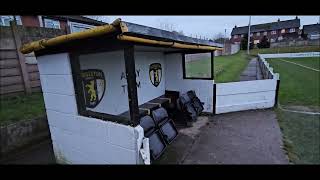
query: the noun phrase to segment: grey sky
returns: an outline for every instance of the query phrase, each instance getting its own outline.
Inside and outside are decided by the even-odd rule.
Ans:
[[[219,33],[224,33],[224,29],[227,29],[226,33],[229,38],[232,29],[235,25],[240,26],[244,26],[248,25],[249,16],[105,16],[105,22],[111,22],[117,18],[121,18],[122,20],[143,25],[159,28],[161,23],[167,22],[174,25],[176,31],[183,30],[184,34],[189,36],[195,34],[209,38],[213,37]],[[281,20],[287,20],[295,18],[295,16],[252,16],[251,23],[253,24],[257,24],[270,22],[277,21],[278,17]],[[319,16],[298,16],[301,21],[301,27],[306,24],[314,24],[320,21]]]

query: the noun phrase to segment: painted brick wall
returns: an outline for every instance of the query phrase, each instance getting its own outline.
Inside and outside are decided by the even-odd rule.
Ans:
[[[139,105],[165,94],[165,83],[166,79],[165,68],[164,56],[163,53],[159,52],[136,52],[135,55],[135,66],[137,71],[138,69],[139,73],[139,77],[137,77],[137,82],[140,82],[141,86],[137,88],[138,96],[138,101]],[[153,63],[160,63],[162,68],[162,74],[160,84],[156,87],[151,83],[149,75],[149,65]]]
[[[135,164],[139,162],[139,157],[137,151],[137,134],[134,128],[132,127],[88,117],[79,116],[77,110],[73,83],[71,73],[71,69],[69,61],[69,57],[67,53],[48,55],[37,57],[43,92],[50,131],[55,155],[58,163],[83,164]]]
[[[166,66],[165,71],[167,78],[165,84],[166,90],[180,91],[178,92],[183,93],[184,93],[190,90],[195,90],[196,93],[200,100],[205,103],[204,106],[204,112],[207,112],[212,113],[213,111],[213,85],[214,81],[212,80],[201,80],[183,79],[182,60],[181,54],[168,54],[170,55],[166,55],[165,60]]]

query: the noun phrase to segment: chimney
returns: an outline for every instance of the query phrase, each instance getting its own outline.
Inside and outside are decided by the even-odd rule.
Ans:
[[[298,17],[297,15],[295,19],[298,19]]]
[[[278,18],[278,22],[280,22],[280,18]]]
[[[236,24],[234,28],[237,28]]]

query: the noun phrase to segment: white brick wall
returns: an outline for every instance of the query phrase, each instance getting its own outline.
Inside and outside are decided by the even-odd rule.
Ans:
[[[81,116],[78,115],[75,95],[68,54],[62,53],[37,57],[39,68],[45,104],[54,152],[58,163],[79,164],[137,164],[139,158],[137,155],[138,150],[136,143],[138,139],[133,127],[123,125],[107,121]]]
[[[204,112],[207,112],[212,113],[213,111],[213,80],[201,80],[183,79],[182,60],[181,54],[171,54],[166,56],[166,61],[165,59],[166,66],[165,71],[167,78],[165,83],[166,89],[167,90],[179,91],[180,93],[184,93],[190,90],[194,90],[201,101],[205,103],[204,106]]]

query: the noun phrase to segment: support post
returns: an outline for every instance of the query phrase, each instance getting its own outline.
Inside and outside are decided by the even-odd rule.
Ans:
[[[138,99],[136,81],[135,67],[134,50],[134,46],[132,45],[130,45],[124,48],[124,56],[126,73],[127,79],[128,97],[129,105],[130,119],[134,126],[138,125],[140,123],[139,116]]]
[[[213,86],[213,113],[215,116],[216,112],[216,83],[214,83]]]
[[[211,76],[213,80],[214,78],[214,52],[216,51],[212,51],[211,54]]]
[[[25,93],[27,94],[31,94],[31,87],[30,83],[29,76],[26,65],[25,60],[25,56],[21,53],[19,49],[20,49],[21,45],[21,39],[19,33],[17,29],[17,26],[15,21],[11,21],[10,24],[13,35],[16,48],[17,56],[18,54],[18,59],[20,66],[21,74],[24,84]]]

